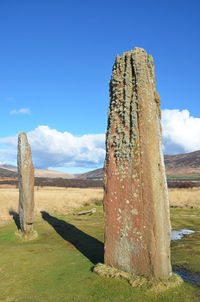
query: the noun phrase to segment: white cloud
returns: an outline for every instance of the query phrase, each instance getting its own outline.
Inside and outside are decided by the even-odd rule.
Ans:
[[[21,114],[30,114],[31,113],[30,108],[22,108],[18,110],[14,109],[15,110],[10,111],[10,115]]]
[[[1,165],[3,163],[11,163],[15,162],[17,154],[16,149],[16,148],[14,149],[0,149],[0,161]]]
[[[53,167],[79,167],[90,169],[97,168],[103,166],[105,155],[105,134],[86,134],[82,136],[75,136],[68,132],[60,132],[47,126],[40,126],[28,133],[28,138],[31,145],[34,163],[36,167],[44,168]],[[166,110],[168,109],[162,111],[163,144],[164,154],[172,154],[190,152],[200,150],[200,118],[195,118],[191,116],[188,110],[178,111],[180,110]],[[5,149],[0,149],[0,161],[9,162],[16,160],[17,144],[17,135],[12,137],[0,138],[0,143],[2,143]]]
[[[164,154],[173,154],[190,152],[200,150],[200,118],[196,118],[190,115],[189,110],[169,110],[167,109],[162,111],[162,120],[163,136]]]
[[[79,137],[75,136],[68,132],[60,132],[47,126],[39,126],[34,130],[28,133],[28,139],[31,146],[35,166],[42,168],[55,167],[89,167],[93,168],[98,167],[102,165],[105,157],[105,134],[87,134]],[[1,138],[0,142],[8,146],[12,147],[17,148],[17,136],[11,137]]]

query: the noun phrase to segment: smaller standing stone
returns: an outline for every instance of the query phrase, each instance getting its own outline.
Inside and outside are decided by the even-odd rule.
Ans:
[[[27,139],[26,133],[20,132],[18,136],[18,154],[17,158],[18,164],[19,189],[19,217],[20,221],[21,231],[28,235],[29,233],[33,231],[34,213],[34,167],[32,161],[31,149]]]

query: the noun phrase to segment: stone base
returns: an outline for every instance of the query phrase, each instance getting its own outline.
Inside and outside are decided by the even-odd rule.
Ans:
[[[137,288],[140,287],[144,289],[159,293],[168,289],[177,287],[181,285],[183,281],[181,277],[173,273],[171,277],[167,280],[159,280],[152,277],[135,275],[115,268],[101,263],[100,263],[95,266],[93,271],[99,275],[108,277],[127,280],[129,284],[133,287]]]
[[[15,236],[23,241],[30,241],[36,239],[38,236],[37,230],[36,232],[35,230],[29,233],[25,233],[20,230],[19,230],[15,232]]]

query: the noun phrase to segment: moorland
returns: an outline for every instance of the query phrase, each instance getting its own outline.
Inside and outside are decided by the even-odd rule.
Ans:
[[[13,220],[0,226],[0,301],[22,301],[26,302],[43,301],[89,301],[122,301],[153,302],[196,302],[200,300],[200,254],[199,250],[200,244],[200,227],[199,223],[200,209],[185,207],[181,204],[181,208],[171,208],[171,221],[173,229],[187,228],[197,231],[192,235],[186,236],[180,240],[171,243],[171,254],[173,269],[184,277],[186,276],[186,281],[179,287],[159,292],[153,292],[144,287],[132,288],[125,280],[111,279],[97,275],[92,271],[95,264],[103,261],[104,219],[102,203],[102,189],[91,189],[90,193],[87,189],[80,189],[75,192],[69,191],[68,200],[64,197],[68,190],[64,189],[55,192],[55,189],[44,188],[36,192],[36,200],[40,201],[40,205],[34,226],[38,233],[38,239],[26,242],[22,242],[14,236],[17,229],[17,217],[14,209],[10,216]],[[96,213],[91,216],[74,216],[73,213],[82,210],[88,210],[94,207],[96,208]],[[17,201],[17,190],[13,189],[12,198]],[[74,199],[69,202],[69,196],[74,194]],[[62,207],[58,208],[58,197],[61,203]],[[90,194],[90,199],[84,197],[84,191],[87,196]]]
[[[171,242],[171,256],[173,271],[179,274],[184,280],[181,286],[160,292],[151,290],[143,286],[136,288],[131,287],[125,280],[111,279],[96,275],[93,271],[95,263],[103,262],[104,218],[102,202],[103,198],[103,191],[100,168],[97,172],[87,173],[86,175],[77,177],[77,182],[73,179],[36,177],[37,184],[34,189],[35,197],[35,219],[34,228],[39,235],[35,240],[23,242],[14,235],[19,226],[18,207],[18,201],[19,193],[16,172],[4,168],[0,173],[5,173],[0,180],[0,301],[34,302],[51,301],[67,301],[74,302],[92,301],[117,302],[123,300],[127,302],[131,301],[144,302],[195,302],[200,301],[200,199],[199,173],[187,174],[188,169],[184,168],[183,173],[179,173],[168,175],[169,194],[172,230],[186,229],[195,230],[194,234],[186,236],[183,239]],[[72,214],[82,211],[86,211],[96,207],[96,212],[90,216],[77,216]],[[191,164],[186,160],[184,165],[191,168]],[[174,162],[178,158],[173,158]]]

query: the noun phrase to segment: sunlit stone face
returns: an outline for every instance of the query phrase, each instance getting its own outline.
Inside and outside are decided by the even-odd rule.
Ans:
[[[21,132],[23,133],[19,133],[18,140],[18,164],[19,186],[19,210],[20,224],[22,232],[28,233],[33,231],[34,211],[34,169],[32,161],[31,151],[30,146],[27,139],[26,133]]]
[[[170,229],[169,207],[162,149],[162,138],[160,122],[160,99],[156,90],[153,58],[140,48],[136,48],[133,50],[116,57],[110,84],[110,104],[108,116],[108,124],[106,140],[105,181],[104,205],[106,221],[105,230],[105,263],[132,273],[150,275],[165,279],[171,275],[170,252]]]

